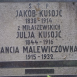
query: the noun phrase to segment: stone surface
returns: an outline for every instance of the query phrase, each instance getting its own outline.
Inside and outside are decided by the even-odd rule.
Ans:
[[[33,2],[19,2],[15,3],[11,2],[6,2],[8,3],[0,3],[0,62],[15,61],[58,61],[63,60],[61,61],[70,60],[77,60],[77,3],[71,2]],[[25,69],[27,68],[20,68],[6,69],[5,71],[6,66],[3,66],[4,69],[0,69],[0,75],[3,76],[20,76],[20,75],[24,76],[25,74]],[[77,68],[73,67],[53,67],[52,69],[54,69],[54,74],[51,75],[76,75],[77,73]],[[50,69],[48,66],[47,65],[47,69]],[[67,63],[67,66],[69,66],[69,63]],[[36,69],[38,68],[33,68]],[[22,73],[21,71],[22,69]],[[26,76],[28,76],[27,74]]]
[[[37,2],[33,3],[34,2],[30,3],[26,2],[25,3],[21,2],[23,3],[0,3],[0,61],[24,61],[28,60],[32,61],[32,60],[36,61],[51,60],[77,60],[77,56],[76,58],[77,52],[77,30],[76,32],[77,27],[76,22],[77,24],[77,3],[68,2],[70,3],[63,2],[49,2],[51,3],[45,2],[45,3],[43,2],[38,4]],[[18,37],[17,33],[21,33],[21,36],[19,37]],[[29,22],[28,23],[28,18],[31,21]],[[22,34],[23,32],[23,37],[21,38]],[[18,16],[16,16],[17,14],[18,12]],[[24,38],[24,34],[25,32],[25,36]],[[49,27],[51,26],[52,28]],[[26,59],[29,58],[31,59]],[[25,13],[26,11],[26,15]],[[45,12],[45,16],[44,14]],[[47,13],[47,17],[46,15]],[[33,23],[32,21],[33,19]],[[30,33],[30,37],[29,35]],[[57,34],[57,38],[56,36]]]

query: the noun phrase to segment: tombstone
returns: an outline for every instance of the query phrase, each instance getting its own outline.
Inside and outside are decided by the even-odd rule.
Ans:
[[[76,0],[34,0],[11,0],[0,0],[0,76],[3,77],[12,77],[10,76],[17,77],[40,77],[77,77],[77,4]]]

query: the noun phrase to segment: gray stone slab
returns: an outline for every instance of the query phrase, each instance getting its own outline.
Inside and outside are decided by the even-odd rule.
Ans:
[[[54,70],[54,74],[48,73],[50,76],[51,75],[77,75],[77,64],[74,63],[77,63],[77,2],[37,2],[19,2],[13,3],[14,0],[12,2],[8,1],[6,2],[8,3],[2,2],[0,4],[0,76],[36,76],[36,74],[37,74],[39,76],[46,76],[47,74],[41,74],[41,75],[36,72],[37,73],[35,74],[25,74],[25,70],[27,69],[47,69],[49,72],[49,69]],[[37,64],[33,64],[33,62],[38,62]],[[43,65],[38,65],[38,64],[42,64]],[[29,62],[29,65],[25,65],[28,64]],[[44,61],[45,62],[45,66],[44,63]],[[30,68],[29,66],[30,64]],[[19,67],[20,65],[20,69]],[[54,64],[55,63],[57,64]],[[61,65],[62,64],[64,65]],[[43,66],[44,65],[44,68]],[[32,67],[33,65],[33,68]]]
[[[45,61],[62,60],[77,60],[77,25],[77,3],[76,3],[68,2],[70,3],[62,2],[49,2],[51,3],[45,2],[36,2],[28,3],[24,2],[26,3],[21,2],[23,3],[0,3],[0,61]],[[41,6],[38,6],[39,5]]]

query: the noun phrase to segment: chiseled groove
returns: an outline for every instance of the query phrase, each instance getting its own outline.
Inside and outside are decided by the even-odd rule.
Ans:
[[[51,77],[77,77],[77,75],[48,75]],[[45,76],[0,76],[3,77],[47,77],[47,75]]]
[[[63,60],[61,61],[18,61],[4,62],[0,62],[0,68],[25,68],[38,67],[77,67],[77,60]]]

